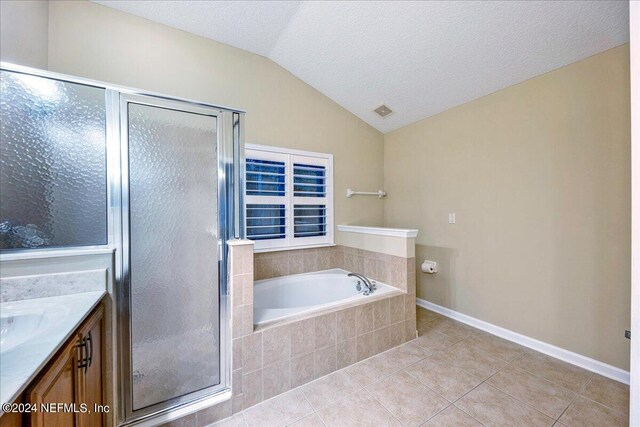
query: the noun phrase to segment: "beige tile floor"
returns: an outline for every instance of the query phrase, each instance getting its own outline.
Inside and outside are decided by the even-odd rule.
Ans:
[[[258,427],[294,426],[298,427],[365,426],[582,426],[611,427],[628,425],[629,387],[624,385],[488,334],[430,311],[419,308],[417,313],[419,336],[416,340],[370,358],[266,401],[213,425],[217,427]]]

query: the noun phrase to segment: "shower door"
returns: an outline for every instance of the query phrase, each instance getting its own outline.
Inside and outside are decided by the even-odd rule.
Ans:
[[[227,112],[208,107],[144,96],[120,94],[122,191],[122,279],[126,326],[122,332],[123,359],[125,383],[126,419],[135,419],[167,409],[212,393],[228,384],[223,342],[225,328],[221,328],[221,313],[227,304],[221,304],[222,249],[226,240],[224,221],[225,204],[224,185],[224,143],[221,136]]]

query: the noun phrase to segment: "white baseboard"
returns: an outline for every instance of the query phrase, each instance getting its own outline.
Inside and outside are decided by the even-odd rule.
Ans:
[[[630,382],[630,373],[624,370],[593,359],[532,338],[495,325],[438,305],[416,297],[416,304],[421,307],[438,313],[484,331],[558,359],[620,382],[628,385]]]

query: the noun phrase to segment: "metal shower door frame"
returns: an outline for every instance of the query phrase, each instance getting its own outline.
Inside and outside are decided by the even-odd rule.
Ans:
[[[120,417],[125,424],[140,421],[229,390],[231,374],[230,315],[227,262],[227,240],[234,237],[234,217],[232,208],[234,204],[233,171],[234,153],[240,143],[234,136],[234,117],[241,123],[241,114],[215,107],[148,95],[118,92],[111,97],[111,110],[119,120],[115,124],[118,128],[119,137],[111,145],[118,145],[112,151],[119,155],[119,173],[117,173],[120,183],[114,190],[120,193],[120,204],[116,217],[120,220],[115,228],[116,260],[116,280],[118,347],[118,361]],[[130,225],[129,208],[128,107],[129,103],[209,116],[216,118],[217,171],[218,229],[218,270],[219,302],[220,384],[180,396],[137,410],[133,410],[131,330],[130,248],[129,243]]]

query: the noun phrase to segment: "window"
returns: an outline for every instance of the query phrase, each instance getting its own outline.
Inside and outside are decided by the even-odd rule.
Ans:
[[[0,250],[13,250],[108,245],[107,226],[106,118],[105,89],[2,70],[0,74],[0,86],[2,97],[0,112],[2,123],[0,130]]]
[[[256,250],[317,246],[333,244],[333,193],[332,170],[333,156],[329,154],[313,153],[266,146],[247,145],[246,154],[246,223],[247,237],[255,242]]]

